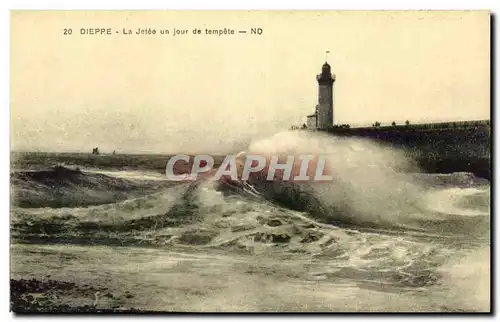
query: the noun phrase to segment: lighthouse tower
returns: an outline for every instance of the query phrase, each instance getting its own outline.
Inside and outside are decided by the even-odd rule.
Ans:
[[[333,126],[334,121],[333,116],[333,85],[335,81],[335,75],[331,73],[331,67],[326,61],[322,67],[321,74],[317,75],[317,79],[319,87],[318,101],[317,110],[317,118],[316,120],[318,129],[325,129]]]

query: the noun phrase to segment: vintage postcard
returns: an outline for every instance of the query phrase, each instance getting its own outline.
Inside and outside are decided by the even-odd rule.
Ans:
[[[16,313],[67,312],[491,312],[490,295],[491,128],[490,121],[490,11],[10,11],[10,90],[11,122],[10,217],[10,309]]]

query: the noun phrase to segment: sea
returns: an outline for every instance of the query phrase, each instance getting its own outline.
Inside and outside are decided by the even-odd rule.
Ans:
[[[327,153],[334,179],[330,182],[306,183],[279,182],[227,185],[215,180],[202,180],[195,182],[171,182],[161,170],[168,159],[156,156],[68,154],[60,153],[19,153],[13,159],[11,171],[11,278],[65,281],[97,290],[90,292],[71,290],[58,292],[51,301],[70,306],[87,305],[97,308],[130,309],[166,312],[490,312],[490,181],[468,172],[452,173],[426,173],[417,167],[404,152],[372,141],[350,138],[325,137],[318,134],[286,131],[251,142],[245,151],[270,155],[278,153]],[[149,159],[161,160],[154,167]]]

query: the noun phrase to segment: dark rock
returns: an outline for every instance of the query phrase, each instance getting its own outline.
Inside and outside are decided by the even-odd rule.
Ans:
[[[256,219],[259,223],[260,224],[265,224],[266,221],[265,218],[259,215],[259,216],[256,217]]]

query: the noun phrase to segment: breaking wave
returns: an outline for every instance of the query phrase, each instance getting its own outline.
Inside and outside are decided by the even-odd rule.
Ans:
[[[327,153],[334,178],[333,182],[301,184],[288,182],[223,183],[207,180],[191,183],[171,183],[159,178],[139,180],[140,176],[92,172],[59,168],[46,171],[14,173],[11,178],[16,193],[14,206],[11,211],[12,237],[19,242],[130,245],[156,247],[175,247],[237,253],[255,256],[289,256],[327,263],[322,270],[309,272],[314,279],[323,280],[346,278],[370,286],[387,284],[404,289],[445,287],[457,292],[473,285],[459,286],[458,280],[464,271],[456,263],[478,249],[489,249],[490,227],[490,183],[469,173],[437,174],[421,174],[400,152],[368,141],[327,137],[296,131],[281,133],[267,139],[252,142],[247,152],[272,155],[285,153],[302,154]],[[475,291],[474,310],[484,310],[489,297],[483,289]],[[482,265],[489,265],[489,256],[476,259]],[[473,271],[483,280],[489,280],[484,271]]]

